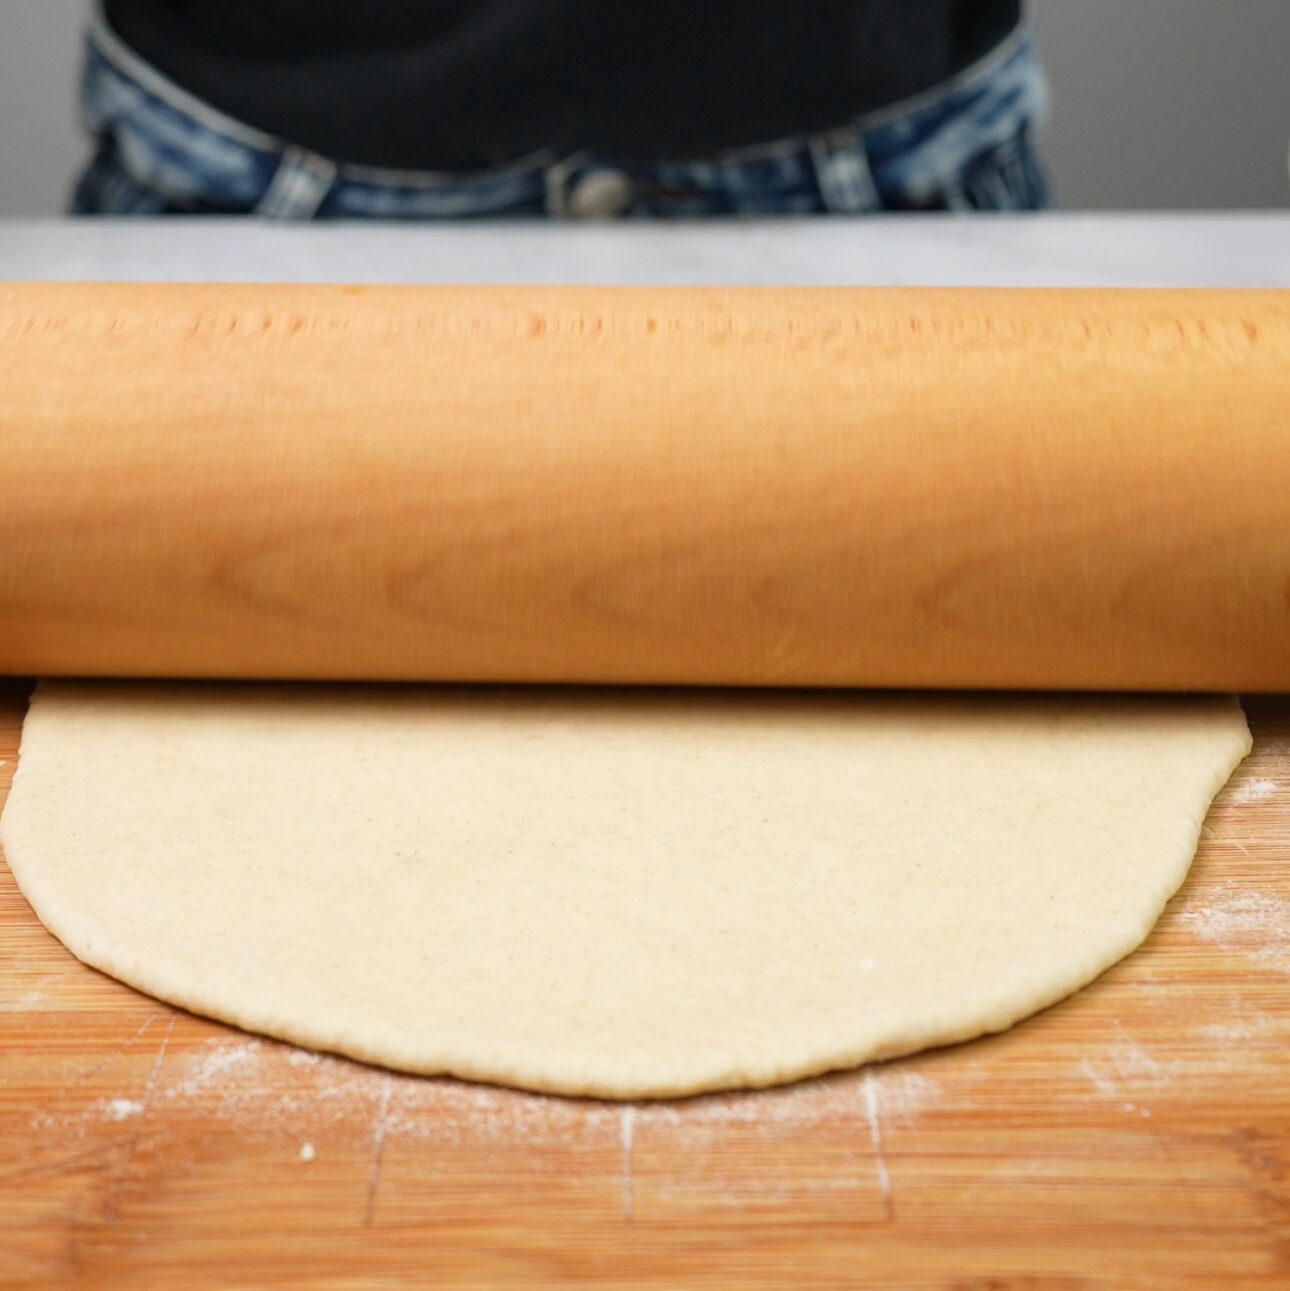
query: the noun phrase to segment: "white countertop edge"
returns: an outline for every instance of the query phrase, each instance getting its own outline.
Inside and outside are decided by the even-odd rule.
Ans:
[[[1290,287],[1290,212],[1201,212],[1158,214],[1126,213],[834,218],[763,221],[564,223],[536,221],[280,225],[243,219],[0,220],[0,280],[276,281],[506,283],[1004,286],[1144,286]]]

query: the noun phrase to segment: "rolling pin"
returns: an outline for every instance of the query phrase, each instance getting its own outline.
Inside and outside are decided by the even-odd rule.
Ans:
[[[1290,689],[1290,293],[79,285],[0,285],[0,673],[180,677],[1256,691]]]

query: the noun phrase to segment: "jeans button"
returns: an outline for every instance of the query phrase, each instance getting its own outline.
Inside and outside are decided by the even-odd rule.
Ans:
[[[618,169],[597,169],[588,172],[575,181],[568,195],[568,212],[575,217],[585,219],[608,219],[621,215],[631,206],[635,196],[634,187],[629,176]]]

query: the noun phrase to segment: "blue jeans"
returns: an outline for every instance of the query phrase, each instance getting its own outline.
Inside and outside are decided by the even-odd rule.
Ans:
[[[131,52],[100,19],[89,35],[81,89],[82,115],[98,146],[76,187],[71,209],[81,215],[248,214],[287,220],[367,218],[763,216],[897,211],[1037,210],[1050,205],[1049,185],[1035,152],[1033,138],[1047,111],[1047,85],[1030,30],[1024,27],[991,55],[934,91],[823,133],[724,152],[708,159],[638,162],[591,154],[532,156],[495,169],[463,173],[393,171],[335,162],[233,120],[183,90]]]

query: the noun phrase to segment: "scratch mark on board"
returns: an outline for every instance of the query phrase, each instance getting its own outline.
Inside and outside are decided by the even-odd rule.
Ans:
[[[894,1220],[894,1203],[889,1171],[885,1158],[881,1131],[877,1082],[870,1067],[865,1069],[862,1083],[866,1118],[875,1159],[877,1177],[887,1219]]]
[[[16,1169],[0,1171],[0,1180],[38,1179],[46,1177],[65,1176],[72,1172],[98,1170],[100,1163],[100,1158],[111,1158],[119,1148],[119,1142],[100,1142],[72,1154],[30,1164],[24,1164]]]
[[[371,1227],[373,1223],[384,1148],[389,1122],[388,1114],[393,1082],[390,1074],[386,1073],[382,1080],[379,1108],[373,1126],[372,1149],[367,1197],[363,1222],[363,1227]]]
[[[32,1119],[33,1129],[37,1126],[50,1109],[58,1104],[80,1085],[94,1076],[119,1057],[135,1043],[162,1014],[160,1009],[149,1014],[134,1033],[115,1047],[105,1056],[84,1070],[78,1073],[66,1084],[61,1087],[51,1102],[41,1105],[36,1109]]]
[[[65,1086],[59,1092],[58,1099],[60,1099],[83,1082],[91,1078],[131,1047],[148,1029],[155,1020],[163,1014],[158,1010],[150,1013],[132,1035],[115,1047],[104,1057],[84,1071],[79,1073]]]
[[[1204,826],[1201,832],[1203,839],[1217,846],[1231,846],[1250,860],[1257,864],[1257,859],[1235,838],[1217,836],[1209,826]]]
[[[165,1034],[162,1039],[141,1098],[138,1117],[141,1124],[146,1117],[152,1102],[162,1064],[175,1026],[177,1015],[171,1013]],[[117,1201],[131,1170],[136,1149],[141,1133],[141,1129],[135,1132],[128,1141],[121,1169],[105,1202],[104,1211],[106,1223],[114,1223],[117,1216]]]
[[[629,1221],[633,1219],[634,1209],[633,1145],[634,1141],[635,1107],[629,1104],[621,1111],[621,1138],[623,1158],[623,1169],[622,1200],[624,1220]]]

